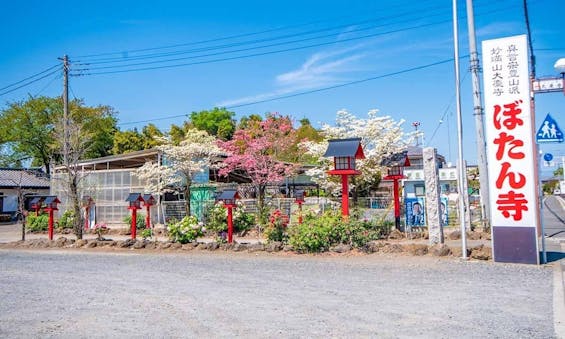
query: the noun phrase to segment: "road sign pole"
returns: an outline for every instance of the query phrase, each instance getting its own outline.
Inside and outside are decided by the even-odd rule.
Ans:
[[[541,175],[538,176],[539,182],[539,199],[540,209],[539,218],[540,222],[541,238],[542,254],[541,263],[546,265],[547,261],[547,256],[545,242],[545,233],[543,215],[543,204],[544,206],[543,198],[544,198],[542,182]],[[539,150],[538,169],[538,173],[541,173],[541,169],[542,155],[543,151],[540,149],[538,144],[537,146]]]

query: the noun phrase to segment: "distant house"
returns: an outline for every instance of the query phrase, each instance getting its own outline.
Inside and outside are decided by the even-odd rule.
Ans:
[[[18,209],[18,197],[20,189],[24,199],[24,208],[29,210],[29,201],[33,196],[42,195],[49,195],[50,191],[50,182],[48,177],[43,171],[36,169],[24,169],[0,168],[0,213],[2,220],[13,219]]]

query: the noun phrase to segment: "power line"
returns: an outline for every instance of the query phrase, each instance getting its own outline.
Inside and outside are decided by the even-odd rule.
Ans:
[[[62,78],[62,74],[56,74],[56,76],[51,79],[45,86],[35,93],[34,97],[37,97],[39,95],[53,83],[54,81]]]
[[[286,95],[276,97],[242,104],[234,105],[225,107],[226,109],[230,109],[254,105],[256,104],[275,101],[314,93],[330,90],[362,83],[370,81],[384,78],[402,74],[419,70],[424,69],[443,64],[453,61],[453,58],[410,68],[377,76],[372,77],[340,84],[317,89]],[[186,116],[186,114],[181,115],[169,116],[166,117],[128,122],[120,123],[117,125],[127,125],[171,119]],[[460,58],[465,58],[469,56],[464,56]]]
[[[177,61],[212,56],[257,49],[258,47],[249,48],[226,52],[218,52],[195,56],[156,61],[137,63],[127,65],[105,66],[82,69],[78,69],[77,72],[82,72],[99,69],[113,69],[118,68],[117,70],[101,71],[95,72],[77,73],[71,74],[74,76],[82,76],[108,74],[122,73],[151,70],[180,67],[234,60],[274,54],[305,49],[309,48],[348,42],[389,34],[446,23],[452,20],[443,20],[430,23],[423,24],[382,32],[344,39],[336,41],[324,42],[303,46],[293,47],[289,48],[237,56],[213,59],[177,64],[156,66],[127,69],[119,69],[119,68],[139,66],[150,64]],[[504,10],[507,8],[500,8],[486,13],[492,13]],[[273,46],[279,44],[273,44]],[[264,46],[260,48],[266,48]]]
[[[58,64],[56,64],[40,72],[16,82],[1,88],[0,87],[0,91],[4,90],[10,87],[12,87],[28,80],[34,78],[51,70],[55,68],[61,66]]]
[[[148,54],[124,58],[120,57],[97,59],[83,63],[78,59],[78,65],[90,65],[112,63],[124,63],[132,61],[158,58],[170,56],[215,50],[273,41],[314,34],[317,33],[352,27],[374,22],[383,19],[388,19],[391,17],[381,17],[324,28],[315,30],[259,39],[247,41],[237,42],[227,44],[210,46],[193,49],[169,52]],[[286,44],[330,37],[334,37],[336,33],[323,35],[304,39],[285,42],[278,44],[259,46],[255,48],[263,48]],[[347,34],[353,33],[380,27],[401,23],[413,21],[413,19],[383,24],[375,25],[367,27],[348,30]],[[415,14],[414,10],[396,15],[395,18],[400,18],[408,15]],[[427,18],[435,16],[442,15],[442,12],[437,14],[426,14]],[[439,9],[443,10],[442,6],[437,6],[430,9]],[[423,12],[416,13],[421,17]],[[242,50],[237,50],[229,52],[236,52]]]
[[[73,58],[85,58],[83,59],[94,57],[110,55],[121,55],[125,54],[149,51],[175,48],[180,47],[197,45],[220,41],[236,39],[244,37],[259,35],[272,32],[288,30],[290,29],[308,26],[316,24],[330,21],[332,22],[340,18],[334,18],[332,19],[317,20],[311,22],[292,25],[264,30],[256,32],[246,33],[198,41],[163,46],[146,48],[129,50],[117,52],[109,52],[76,56]],[[386,9],[401,8],[405,6],[390,6]],[[422,1],[419,3],[423,3],[426,1]],[[413,9],[413,6],[409,7]]]
[[[6,91],[1,93],[0,92],[0,96],[4,96],[5,95],[13,92],[21,88],[25,87],[34,83],[50,76],[60,71],[60,69],[57,69],[39,78],[32,80],[17,87]]]

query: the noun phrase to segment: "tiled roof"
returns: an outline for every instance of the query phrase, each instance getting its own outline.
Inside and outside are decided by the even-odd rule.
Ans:
[[[20,186],[23,188],[50,188],[50,183],[49,179],[46,174],[38,170],[20,169],[0,168],[0,188],[11,188]]]

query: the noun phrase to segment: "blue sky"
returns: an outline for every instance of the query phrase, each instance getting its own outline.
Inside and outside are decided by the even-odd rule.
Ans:
[[[397,120],[405,119],[405,131],[413,130],[412,122],[419,121],[426,146],[433,146],[451,162],[457,161],[457,131],[454,98],[453,52],[451,10],[451,1],[422,0],[376,1],[214,1],[101,1],[10,1],[3,4],[3,15],[0,25],[3,50],[0,54],[0,89],[60,63],[57,59],[67,53],[71,61],[71,74],[78,75],[70,78],[71,97],[83,98],[88,105],[108,104],[117,110],[121,129],[140,128],[150,120],[163,130],[184,120],[183,115],[217,106],[227,106],[239,118],[244,115],[277,112],[299,119],[306,117],[317,127],[322,123],[333,123],[337,110],[346,109],[361,118],[375,108]],[[556,75],[553,65],[558,58],[565,57],[565,31],[561,22],[565,12],[565,0],[536,0],[528,1],[531,29],[538,76]],[[525,33],[523,2],[516,0],[474,0],[478,48],[482,40]],[[469,164],[476,164],[475,131],[468,58],[461,60],[464,155]],[[32,84],[0,96],[0,107],[5,107],[6,102],[23,100],[29,95],[60,95],[62,88],[61,72],[56,72]],[[536,96],[537,126],[549,112],[565,130],[564,95],[557,93]],[[459,1],[460,19],[460,56],[468,55],[465,1]],[[565,156],[564,147],[560,144],[542,147],[543,151]],[[153,68],[141,71],[130,71],[138,68]]]

